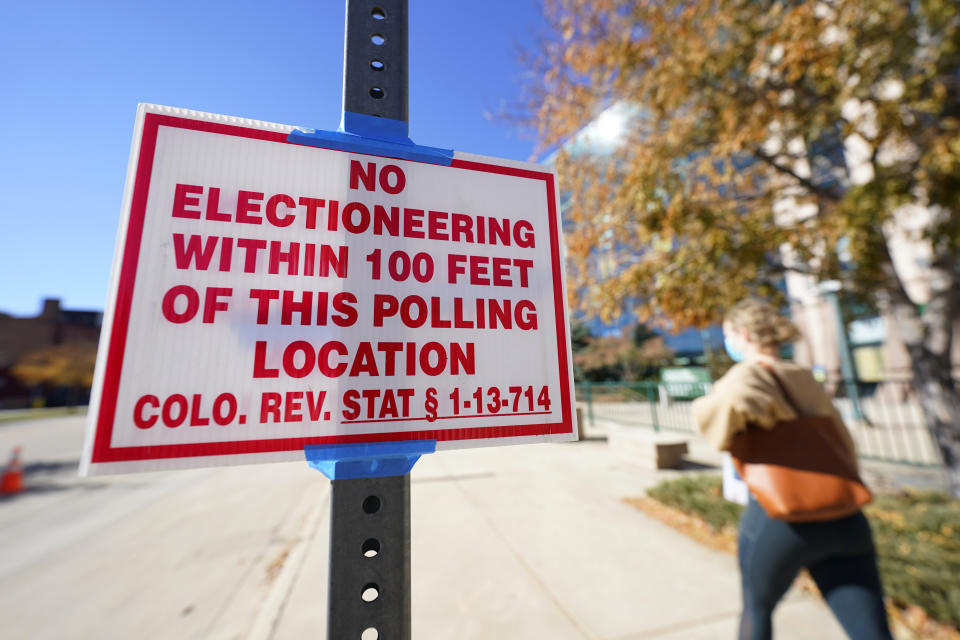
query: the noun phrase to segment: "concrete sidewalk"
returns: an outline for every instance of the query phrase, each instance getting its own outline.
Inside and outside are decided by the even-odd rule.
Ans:
[[[622,502],[623,497],[638,495],[663,478],[679,472],[649,472],[617,459],[602,440],[576,443],[443,452],[420,459],[412,475],[412,507],[413,637],[420,639],[585,639],[624,640],[637,638],[708,639],[735,637],[739,610],[738,574],[734,557],[703,547]],[[285,585],[284,605],[269,623],[269,639],[299,639],[325,628],[327,516],[314,530],[295,580]],[[845,638],[822,601],[801,593],[791,593],[779,608],[775,622],[778,639]]]
[[[203,639],[297,640],[326,637],[329,483],[303,462],[80,479],[75,476],[82,431],[81,418],[63,417],[0,426],[0,452],[22,443],[31,473],[25,493],[0,502],[0,637],[14,639]],[[641,495],[647,487],[682,472],[645,470],[616,456],[604,440],[441,452],[421,458],[412,473],[412,625],[416,640],[713,639],[734,638],[739,610],[738,574],[734,557],[710,550],[625,504],[621,498]],[[826,607],[816,598],[795,592],[782,603],[776,617],[777,640],[844,638]],[[380,640],[390,640],[389,630],[382,630]]]

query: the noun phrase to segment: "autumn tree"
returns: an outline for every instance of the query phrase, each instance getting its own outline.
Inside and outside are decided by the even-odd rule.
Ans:
[[[581,350],[587,346],[591,337],[591,332],[587,324],[575,318],[571,318],[570,323],[570,340],[573,353]]]
[[[24,384],[30,386],[48,385],[54,387],[64,387],[71,390],[87,389],[92,385],[97,349],[97,344],[90,342],[68,342],[50,346],[25,354],[11,369],[11,373]]]
[[[958,308],[958,254],[960,250],[960,22],[956,0],[545,0],[550,33],[531,54],[536,80],[528,85],[527,122],[537,129],[544,148],[562,148],[555,160],[566,199],[564,210],[573,292],[581,307],[609,319],[630,308],[643,321],[668,321],[678,328],[715,323],[732,303],[751,294],[783,302],[783,278],[805,276],[812,283],[840,279],[845,291],[888,315],[911,355],[914,382],[929,426],[950,472],[954,492],[960,495],[960,404],[951,372],[952,325]],[[930,258],[920,295],[904,279],[890,244],[903,236],[923,246]],[[601,114],[618,116],[616,145],[604,144]]]
[[[673,353],[661,336],[638,324],[634,328],[624,331],[621,335],[599,336],[587,336],[580,348],[574,348],[573,357],[575,370],[581,378],[593,381],[614,380],[637,381],[654,375],[659,368],[670,363]]]

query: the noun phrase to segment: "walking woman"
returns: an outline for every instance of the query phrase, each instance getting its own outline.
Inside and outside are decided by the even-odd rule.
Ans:
[[[739,636],[740,640],[760,640],[772,638],[772,612],[802,567],[808,569],[826,601],[848,635],[855,640],[891,640],[884,605],[870,526],[861,512],[831,520],[799,523],[771,518],[752,494],[740,523],[738,551],[742,585],[743,605]],[[794,341],[800,336],[793,324],[765,302],[749,299],[737,304],[726,316],[723,326],[726,349],[737,363],[715,384],[710,394],[695,401],[692,409],[699,430],[717,450],[728,451],[737,435],[749,429],[774,429],[777,423],[794,420],[800,416],[830,416],[839,426],[841,455],[856,469],[857,460],[853,442],[830,398],[806,368],[779,358],[780,346]]]

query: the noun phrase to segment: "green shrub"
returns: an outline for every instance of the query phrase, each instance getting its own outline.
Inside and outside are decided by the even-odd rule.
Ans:
[[[912,491],[899,494],[881,495],[865,510],[873,529],[879,564],[886,595],[896,603],[916,605],[941,622],[960,628],[960,502],[941,493]],[[716,531],[736,525],[743,510],[741,506],[727,501],[722,497],[720,477],[714,476],[697,476],[665,481],[647,492],[650,497],[668,506],[701,518]]]
[[[684,477],[660,483],[648,491],[648,496],[664,504],[689,514],[703,518],[714,531],[720,531],[727,527],[736,527],[743,510],[743,506],[725,500],[722,495],[721,479],[716,476],[702,476]]]
[[[897,602],[914,604],[925,610],[931,617],[960,628],[960,501],[953,500],[943,494],[931,492],[910,492],[905,494],[879,496],[874,504],[866,509],[872,525],[886,594]]]

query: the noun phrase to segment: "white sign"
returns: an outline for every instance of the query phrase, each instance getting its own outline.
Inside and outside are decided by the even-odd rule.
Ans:
[[[303,446],[409,440],[437,440],[437,449],[576,438],[556,182],[553,172],[541,166],[456,153],[448,166],[292,144],[286,140],[293,127],[141,104],[138,114],[108,305],[98,357],[82,472],[101,473],[304,459]]]

